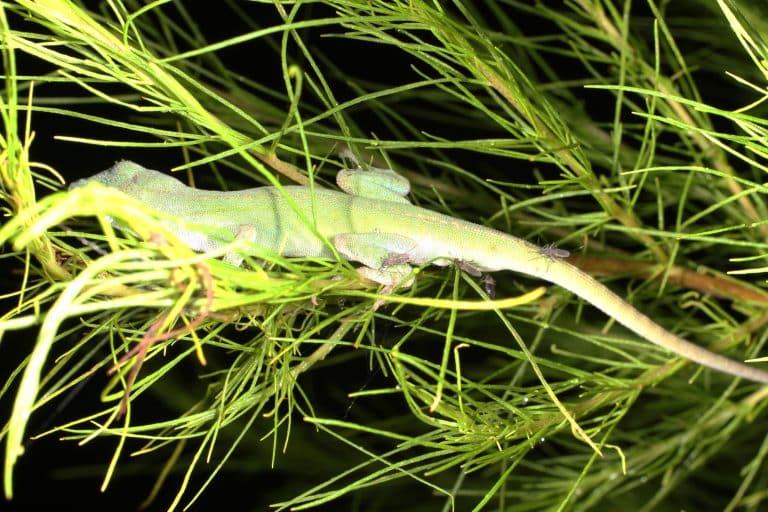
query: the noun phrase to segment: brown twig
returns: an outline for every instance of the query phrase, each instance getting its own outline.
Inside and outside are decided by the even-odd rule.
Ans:
[[[136,358],[128,376],[124,395],[118,416],[122,416],[127,408],[131,389],[146,356],[152,345],[160,341],[164,341],[181,334],[196,329],[209,315],[213,300],[213,278],[206,264],[198,263],[197,267],[205,285],[206,293],[206,303],[201,313],[194,319],[183,327],[161,334],[157,334],[158,330],[162,328],[167,318],[167,314],[161,315],[152,325],[137,344],[117,361],[108,371],[108,375],[112,375],[131,359]]]
[[[747,285],[736,280],[721,276],[710,276],[682,267],[674,266],[667,271],[665,267],[658,264],[614,258],[576,255],[568,257],[567,261],[589,274],[595,276],[637,275],[656,280],[664,279],[668,282],[679,286],[711,295],[716,297],[740,301],[763,303],[768,303],[768,292]]]

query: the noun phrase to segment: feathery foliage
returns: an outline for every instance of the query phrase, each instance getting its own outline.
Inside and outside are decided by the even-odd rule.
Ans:
[[[690,365],[635,337],[562,290],[526,294],[541,284],[509,272],[497,275],[495,288],[454,269],[421,268],[414,289],[400,290],[375,312],[376,291],[345,262],[257,255],[238,268],[186,249],[155,213],[100,186],[59,193],[65,184],[124,158],[182,172],[189,183],[219,189],[282,183],[329,186],[347,148],[375,165],[392,167],[411,179],[415,203],[570,251],[572,262],[599,277],[664,327],[737,359],[762,354],[768,297],[760,275],[767,246],[765,81],[768,76],[768,29],[758,8],[747,2],[575,1],[571,2],[322,0],[315,2],[219,2],[194,9],[182,1],[109,0],[92,9],[72,0],[0,1],[4,90],[0,96],[4,132],[0,138],[4,265],[13,270],[0,323],[1,347],[23,353],[19,366],[9,368],[0,396],[13,410],[3,421],[5,495],[26,484],[13,474],[37,420],[74,396],[79,414],[54,419],[41,438],[99,445],[102,488],[119,485],[132,472],[151,473],[155,488],[138,489],[153,506],[177,511],[205,501],[228,478],[242,482],[240,501],[253,509],[304,510],[330,503],[351,510],[648,510],[765,508],[765,388]],[[53,168],[53,155],[37,153],[41,132],[55,134],[58,147],[77,147],[77,156]],[[132,232],[114,232],[108,219],[121,219]],[[137,346],[148,347],[146,358],[128,357]],[[72,479],[78,476],[78,460],[68,463]]]

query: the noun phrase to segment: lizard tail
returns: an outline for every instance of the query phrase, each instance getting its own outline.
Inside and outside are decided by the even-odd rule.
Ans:
[[[768,384],[768,372],[744,364],[710,351],[666,330],[595,279],[567,262],[549,258],[544,272],[534,272],[536,276],[567,289],[593,305],[635,333],[653,343],[687,359],[716,370],[753,381]]]

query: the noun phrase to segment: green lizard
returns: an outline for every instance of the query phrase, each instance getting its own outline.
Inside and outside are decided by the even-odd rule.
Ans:
[[[129,161],[122,161],[107,170],[72,184],[70,188],[80,187],[94,181],[115,188],[159,211],[180,218],[172,228],[182,241],[195,251],[212,251],[241,237],[259,246],[289,257],[334,257],[334,253],[318,234],[325,238],[343,258],[365,265],[360,270],[363,275],[391,289],[401,283],[407,285],[413,265],[435,264],[441,266],[456,262],[479,271],[511,270],[548,281],[569,290],[642,337],[680,356],[725,373],[762,383],[768,383],[768,372],[732,360],[707,350],[667,331],[593,278],[562,259],[526,241],[496,230],[412,205],[405,197],[410,188],[408,181],[391,170],[374,168],[339,171],[336,182],[346,193],[319,188],[312,192],[305,186],[264,187],[228,192],[193,189],[172,177]],[[194,229],[195,225],[206,227],[205,233]],[[313,207],[317,213],[311,229]]]

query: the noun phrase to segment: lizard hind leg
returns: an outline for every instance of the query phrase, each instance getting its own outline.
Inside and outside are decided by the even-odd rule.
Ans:
[[[338,172],[336,178],[338,186],[348,194],[382,200],[392,201],[407,204],[412,204],[406,197],[410,190],[410,183],[406,178],[389,169],[370,167],[369,170],[355,169],[343,169]]]
[[[365,266],[357,269],[360,275],[383,286],[381,293],[390,295],[394,289],[400,287],[409,288],[412,284],[414,279],[409,252],[416,246],[416,242],[410,238],[395,234],[381,233],[347,233],[336,235],[331,241],[342,256],[347,260],[361,263]],[[374,305],[375,310],[385,301],[379,300]]]

